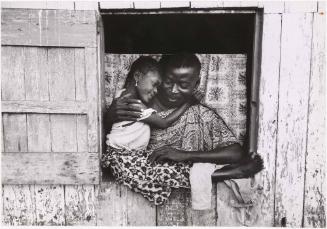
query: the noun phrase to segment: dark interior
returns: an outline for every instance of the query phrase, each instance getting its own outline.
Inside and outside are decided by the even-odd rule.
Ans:
[[[114,14],[110,15],[103,15],[103,20],[105,36],[105,42],[106,52],[111,53],[136,53],[140,54],[161,53],[190,52],[195,53],[215,53],[219,54],[228,53],[246,53],[250,54],[252,51],[254,14],[122,14]]]

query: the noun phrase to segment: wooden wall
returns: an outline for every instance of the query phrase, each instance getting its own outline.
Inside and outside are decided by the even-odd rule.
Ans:
[[[263,42],[260,90],[259,127],[258,152],[265,157],[265,170],[259,176],[262,195],[261,202],[262,215],[260,220],[260,225],[268,225],[300,227],[322,227],[326,226],[325,211],[325,196],[320,194],[325,192],[325,161],[324,157],[325,147],[324,139],[325,103],[325,58],[324,49],[325,17],[321,10],[312,12],[309,4],[307,9],[304,4],[300,5],[295,3],[287,2],[284,4],[285,10],[282,14],[273,12],[265,14],[263,30]]]
[[[2,170],[3,224],[8,225],[54,225],[95,224],[96,220],[95,211],[95,191],[100,178],[99,161],[99,109],[98,80],[96,11],[90,11],[15,9],[2,9],[1,88],[2,112]]]
[[[325,128],[325,20],[324,3],[316,2],[186,2],[101,2],[97,4],[89,2],[36,3],[27,5],[12,3],[1,3],[4,8],[24,8],[2,11],[2,113],[3,155],[8,155],[7,159],[18,153],[30,163],[42,159],[46,164],[33,174],[46,173],[48,177],[56,173],[46,172],[58,161],[64,165],[67,158],[60,160],[53,156],[51,161],[46,154],[57,154],[62,158],[65,153],[71,157],[81,151],[99,152],[90,150],[90,142],[99,142],[99,138],[88,135],[94,126],[85,125],[87,117],[98,117],[100,111],[82,100],[90,98],[83,87],[85,81],[77,77],[92,75],[92,67],[78,68],[89,60],[94,67],[98,62],[96,56],[99,38],[95,38],[96,25],[95,20],[98,7],[107,9],[198,8],[224,7],[229,9],[247,7],[258,7],[264,9],[259,100],[258,152],[265,160],[265,169],[252,180],[240,181],[245,198],[253,200],[254,206],[235,206],[226,186],[219,183],[215,189],[216,210],[203,212],[190,210],[189,193],[182,190],[174,192],[168,204],[157,208],[129,190],[110,181],[103,182],[99,185],[88,184],[84,175],[76,181],[75,176],[65,177],[59,185],[43,180],[43,185],[33,184],[39,180],[33,176],[26,177],[22,175],[27,164],[11,160],[14,168],[11,173],[23,180],[25,184],[6,184],[2,185],[3,209],[3,224],[8,225],[172,225],[264,226],[326,227],[325,210]],[[82,10],[94,10],[93,27],[81,22],[75,30],[68,25],[72,20],[83,21],[88,11]],[[19,24],[26,17],[31,19],[29,24]],[[53,24],[53,31],[42,28]],[[74,20],[68,17],[73,12],[77,14]],[[45,154],[33,159],[36,152]],[[44,9],[40,10],[27,10],[26,8]],[[91,147],[101,147],[97,143]],[[62,15],[58,21],[56,15]],[[58,69],[58,65],[67,67]],[[94,112],[89,114],[84,109]]]

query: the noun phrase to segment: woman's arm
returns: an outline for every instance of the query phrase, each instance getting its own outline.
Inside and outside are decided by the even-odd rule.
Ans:
[[[239,162],[246,154],[242,147],[236,143],[231,145],[222,147],[216,147],[215,149],[208,151],[189,151],[179,150],[171,147],[167,147],[167,146],[156,149],[149,157],[150,162],[159,161],[164,161],[168,160],[178,162],[183,162],[187,161],[192,162],[212,163],[219,164],[231,164]]]
[[[152,163],[155,161],[168,161],[183,162],[187,161],[194,162],[203,162],[219,164],[230,164],[220,169],[216,170],[212,175],[212,179],[217,182],[229,179],[234,179],[247,178],[253,176],[259,172],[263,169],[263,160],[258,154],[254,154],[251,156],[245,152],[239,144],[233,144],[228,146],[222,147],[218,147],[210,151],[185,151],[176,149],[169,147],[162,147],[154,151],[149,157],[149,162]]]
[[[176,121],[191,105],[191,103],[186,103],[174,111],[165,118],[161,118],[158,114],[155,113],[150,116],[142,121],[148,124],[157,128],[163,129],[167,128],[172,125],[172,123]]]

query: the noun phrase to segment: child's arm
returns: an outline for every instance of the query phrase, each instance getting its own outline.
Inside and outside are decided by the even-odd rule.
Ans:
[[[174,111],[165,118],[161,118],[158,114],[155,113],[150,116],[142,121],[152,126],[162,129],[168,128],[174,122],[188,109],[191,105],[192,104],[188,102],[184,104],[176,110]]]

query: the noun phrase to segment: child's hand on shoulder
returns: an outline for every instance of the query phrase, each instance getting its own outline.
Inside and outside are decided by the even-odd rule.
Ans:
[[[197,89],[195,90],[194,90],[192,95],[191,100],[192,105],[199,104],[203,99],[205,94],[203,94],[205,93]]]

